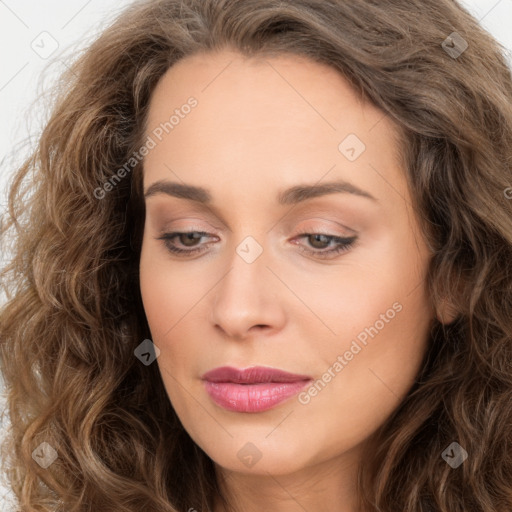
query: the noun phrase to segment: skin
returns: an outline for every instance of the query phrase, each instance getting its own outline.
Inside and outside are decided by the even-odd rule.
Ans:
[[[295,56],[248,60],[230,49],[213,54],[199,54],[176,63],[162,78],[151,98],[146,137],[193,95],[199,104],[144,157],[144,190],[160,179],[206,187],[213,197],[210,206],[160,193],[146,198],[146,219],[140,263],[140,287],[153,341],[160,351],[157,363],[169,398],[189,436],[214,460],[225,491],[242,511],[356,511],[355,478],[363,446],[406,396],[420,368],[434,314],[423,284],[430,255],[413,210],[405,176],[396,156],[395,126],[379,109],[359,101],[347,81],[333,68]],[[321,379],[329,367],[335,376],[305,405],[294,396],[270,410],[258,413],[236,413],[221,408],[208,397],[200,377],[207,370],[226,365],[242,368],[260,364]],[[348,193],[330,193],[293,205],[278,205],[277,194],[290,186],[323,183],[341,178],[373,195],[376,201]],[[344,355],[358,335],[398,304],[402,307],[354,357],[338,372],[331,369],[339,355]],[[202,248],[204,252],[191,256],[173,255],[159,236],[172,231],[205,231],[210,235],[188,243],[186,237],[173,239],[174,246],[187,250]],[[300,235],[314,231],[338,237],[358,236],[354,245],[345,252],[323,259],[317,255],[335,247],[335,243]],[[355,161],[349,161],[337,148],[348,134],[356,134],[367,148]],[[264,251],[250,264],[235,251],[248,235],[254,238]],[[250,441],[262,458],[249,468],[236,454]]]

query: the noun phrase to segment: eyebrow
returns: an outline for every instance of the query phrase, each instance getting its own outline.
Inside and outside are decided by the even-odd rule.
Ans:
[[[342,180],[335,181],[312,185],[300,185],[294,186],[283,191],[278,194],[278,204],[283,205],[290,205],[295,204],[318,197],[335,193],[346,193],[365,198],[378,202],[376,198],[368,192],[357,187],[349,182]],[[159,194],[163,194],[174,197],[194,201],[203,204],[212,204],[212,195],[208,190],[202,187],[195,186],[164,180],[159,180],[150,185],[144,194],[144,198],[148,198]]]

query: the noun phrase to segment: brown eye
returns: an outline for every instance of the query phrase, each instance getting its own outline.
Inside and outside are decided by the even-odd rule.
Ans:
[[[182,233],[178,235],[178,239],[181,244],[187,247],[193,247],[197,244],[193,243],[199,240],[203,237],[200,233],[195,232],[191,232],[189,233]]]
[[[320,233],[302,232],[298,238],[306,240],[306,246],[296,242],[300,251],[308,255],[323,259],[332,258],[351,249],[357,241],[357,236],[349,237],[342,237]]]
[[[189,255],[196,254],[203,251],[205,249],[197,242],[204,238],[213,238],[209,233],[197,231],[190,232],[181,232],[165,233],[160,237],[156,239],[162,240],[169,251],[175,254],[184,255]],[[179,245],[184,248],[177,247]],[[177,245],[175,240],[177,238]]]
[[[314,248],[319,249],[324,249],[329,246],[332,237],[326,236],[328,235],[316,234],[310,234],[312,235],[308,235],[308,240],[310,241],[310,245]]]

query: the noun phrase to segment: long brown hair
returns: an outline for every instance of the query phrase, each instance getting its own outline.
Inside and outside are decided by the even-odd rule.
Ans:
[[[248,57],[296,54],[333,66],[348,79],[360,96],[381,109],[401,130],[400,150],[415,207],[433,254],[428,271],[428,287],[435,312],[448,300],[457,316],[449,325],[436,320],[423,366],[410,393],[377,433],[358,478],[360,501],[365,510],[388,512],[489,512],[512,510],[512,79],[503,49],[462,6],[450,0],[151,0],[132,4],[72,65],[58,86],[53,112],[32,154],[16,172],[9,194],[9,216],[2,228],[2,244],[9,244],[13,260],[2,272],[2,288],[9,298],[0,313],[1,369],[7,388],[10,429],[3,448],[5,471],[22,511],[56,511],[177,512],[210,510],[221,496],[212,460],[193,442],[178,420],[164,389],[157,365],[143,366],[133,351],[150,334],[139,293],[138,264],[145,211],[141,195],[143,160],[136,159],[119,180],[120,170],[142,145],[149,100],[158,80],[179,58],[230,47]],[[36,463],[32,453],[46,441],[59,456],[47,469]],[[469,454],[456,469],[442,455],[455,441]],[[115,186],[103,187],[117,175]]]

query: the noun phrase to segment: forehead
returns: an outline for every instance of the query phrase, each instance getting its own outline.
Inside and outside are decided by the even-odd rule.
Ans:
[[[398,172],[397,138],[400,131],[380,109],[360,99],[347,79],[332,67],[297,55],[285,55],[269,58],[247,58],[237,53],[226,51],[194,55],[180,60],[163,75],[151,97],[145,136],[151,136],[158,128],[161,138],[145,159],[145,183],[167,177],[176,180],[170,173],[170,168],[186,181],[201,184],[217,175],[219,186],[246,175],[245,187],[252,181],[280,178],[283,186],[318,180],[334,166],[337,174],[329,178],[355,178],[362,188],[371,188],[372,177],[367,165],[372,164],[382,171]],[[356,161],[349,161],[339,148],[346,140],[364,145],[364,154]],[[197,104],[193,108],[184,108],[192,97]],[[383,188],[384,184],[381,177],[377,187]]]
[[[372,105],[361,100],[352,86],[344,76],[331,66],[324,63],[317,62],[300,55],[286,54],[270,57],[257,56],[249,58],[230,50],[196,54],[177,61],[161,78],[152,94],[148,119],[150,124],[159,120],[159,114],[162,109],[175,108],[183,103],[189,96],[194,96],[211,107],[217,103],[224,103],[223,108],[230,110],[228,103],[244,108],[236,112],[249,114],[253,105],[274,107],[274,112],[265,112],[264,117],[269,120],[286,122],[286,119],[278,119],[277,114],[283,109],[288,108],[289,116],[306,115],[314,115],[322,120],[327,128],[336,129],[336,115],[343,111],[347,122],[356,109],[358,114],[372,124],[382,117],[382,112]],[[283,108],[276,109],[280,104]]]

